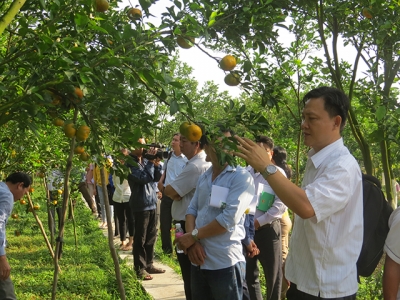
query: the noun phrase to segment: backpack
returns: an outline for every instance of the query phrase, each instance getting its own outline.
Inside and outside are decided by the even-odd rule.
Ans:
[[[389,229],[388,221],[393,209],[387,201],[381,189],[381,185],[378,179],[372,175],[362,174],[363,190],[363,217],[364,231],[362,247],[357,263],[357,270],[358,276],[368,277],[374,272],[383,254],[383,248]]]

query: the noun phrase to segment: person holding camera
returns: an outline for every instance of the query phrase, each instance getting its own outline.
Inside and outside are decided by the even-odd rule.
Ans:
[[[161,177],[161,168],[159,160],[155,159],[157,152],[157,148],[151,147],[146,154],[147,159],[143,156],[144,148],[135,148],[130,154],[136,163],[135,165],[128,165],[131,172],[128,176],[128,181],[131,191],[131,195],[129,200],[130,206],[134,216],[135,224],[134,246],[133,248],[134,268],[138,277],[144,280],[150,280],[154,278],[150,274],[163,273],[166,271],[158,268],[153,265],[154,251],[154,245],[157,237],[156,218],[156,209],[157,197],[154,182],[158,182]],[[141,144],[145,144],[145,140],[141,138],[137,141]]]
[[[173,247],[172,249],[171,233],[170,233],[172,221],[172,216],[171,211],[173,200],[164,193],[164,188],[176,179],[179,174],[180,174],[188,161],[185,155],[181,152],[180,145],[180,139],[181,137],[179,133],[175,133],[172,139],[171,144],[172,151],[169,153],[167,161],[164,164],[163,169],[164,171],[160,180],[158,183],[158,188],[162,193],[160,208],[160,225],[161,235],[162,249],[164,253],[168,254],[172,253]]]

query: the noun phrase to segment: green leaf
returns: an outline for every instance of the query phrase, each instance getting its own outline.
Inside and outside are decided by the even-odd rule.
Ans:
[[[92,81],[90,79],[90,77],[89,77],[84,73],[80,73],[79,75],[82,82],[85,83]]]
[[[252,65],[250,61],[245,61],[243,65],[243,70],[244,72],[248,72],[252,69]]]
[[[170,104],[170,114],[173,115],[177,112],[179,111],[179,105],[177,101],[176,100],[172,100]]]
[[[182,89],[183,89],[183,88],[182,84],[176,81],[172,81],[174,82],[169,82],[169,84],[177,88]]]
[[[77,26],[83,26],[89,23],[90,20],[86,14],[78,13],[74,15],[74,21]]]
[[[103,33],[108,34],[107,30],[106,30],[103,28],[99,26],[95,25],[94,25],[90,23],[89,26],[90,29],[98,31]]]
[[[122,62],[116,57],[111,57],[107,62],[106,64],[109,66],[113,66],[118,67],[122,65]]]
[[[375,115],[376,115],[377,120],[380,121],[385,117],[386,113],[386,107],[384,106],[379,106],[377,110]]]
[[[197,118],[202,121],[205,125],[210,125],[211,123],[211,121],[204,117],[200,116]]]
[[[143,75],[145,78],[150,87],[154,86],[154,79],[151,72],[148,70],[144,70],[143,73]]]

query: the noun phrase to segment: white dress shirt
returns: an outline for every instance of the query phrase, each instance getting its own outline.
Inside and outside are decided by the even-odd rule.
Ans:
[[[261,226],[268,224],[270,224],[274,221],[281,218],[283,214],[287,209],[287,206],[281,201],[279,197],[275,195],[274,201],[272,205],[266,212],[256,209],[255,216],[255,220],[256,218]],[[255,171],[250,165],[245,169],[247,169],[254,180],[255,189],[256,193],[255,193],[254,197],[259,197],[259,193],[258,188],[260,183],[271,188],[269,184],[260,173]],[[276,166],[279,171],[286,177],[286,175],[283,169],[277,166]]]
[[[360,254],[363,238],[363,214],[362,183],[361,172],[357,162],[344,145],[342,138],[315,153],[313,149],[309,151],[307,164],[302,186],[315,212],[315,216],[305,220],[295,214],[294,229],[290,241],[290,250],[286,263],[285,274],[287,279],[296,284],[298,289],[308,294],[325,298],[337,298],[356,294],[358,287],[356,263]]]

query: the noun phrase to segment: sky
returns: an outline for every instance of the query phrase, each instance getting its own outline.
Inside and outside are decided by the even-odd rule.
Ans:
[[[219,68],[215,60],[209,57],[195,46],[189,49],[183,49],[178,46],[177,49],[179,48],[179,54],[180,60],[184,62],[188,65],[193,68],[193,76],[199,83],[199,88],[207,81],[214,81],[219,87],[220,91],[227,91],[233,97],[239,96],[241,92],[240,85],[236,87],[227,86],[224,82],[225,72]],[[159,0],[149,8],[150,13],[156,17],[144,17],[142,22],[150,22],[158,27],[161,21],[160,17],[162,13],[167,11],[166,8],[174,5],[170,0]],[[349,46],[345,48],[339,41],[338,52],[342,59],[348,60],[350,64],[353,64],[355,55],[355,49]],[[279,28],[280,32],[280,40],[284,45],[288,45],[294,38],[284,29]],[[119,6],[122,9],[127,6],[140,7],[138,0],[122,0]],[[221,53],[215,52],[209,49],[204,49],[214,57],[221,58],[230,53],[228,48],[226,53]],[[324,55],[322,52],[314,54],[324,59]],[[359,73],[363,70],[365,70],[365,66],[361,65],[360,64]]]

